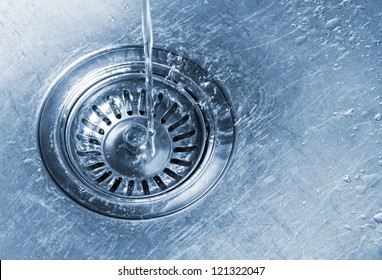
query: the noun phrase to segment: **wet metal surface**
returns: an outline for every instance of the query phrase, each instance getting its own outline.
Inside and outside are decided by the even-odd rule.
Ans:
[[[85,54],[105,47],[126,44],[141,44],[140,1],[46,1],[0,1],[0,129],[0,225],[0,258],[43,259],[223,259],[303,259],[307,258],[342,259],[382,259],[382,188],[381,175],[382,167],[381,141],[382,107],[381,76],[382,3],[378,1],[184,1],[153,1],[152,13],[155,45],[185,54],[208,70],[231,97],[236,118],[237,140],[236,154],[229,170],[218,186],[202,200],[181,212],[157,220],[129,222],[106,217],[85,209],[63,193],[48,174],[39,155],[37,136],[37,123],[44,95],[52,80],[67,66]]]

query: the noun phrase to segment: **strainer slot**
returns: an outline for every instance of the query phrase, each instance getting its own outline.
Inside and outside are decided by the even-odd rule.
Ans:
[[[112,172],[110,171],[105,171],[105,172],[101,174],[102,175],[98,177],[95,181],[98,183],[100,183],[104,181],[112,175]]]
[[[176,180],[179,180],[183,177],[174,171],[168,168],[166,168],[162,171],[166,174],[172,178]]]
[[[105,166],[105,163],[103,162],[95,162],[97,163],[93,163],[84,167],[89,170],[94,170],[99,168]]]
[[[126,192],[127,196],[131,196],[133,193],[134,188],[135,184],[134,180],[130,180],[128,183],[127,190]]]
[[[161,91],[157,96],[157,97],[154,102],[154,112],[157,112],[158,108],[162,102],[163,100],[163,94]]]
[[[149,195],[150,193],[149,185],[147,180],[142,180],[142,188],[145,195]]]
[[[121,112],[120,110],[116,104],[116,100],[113,98],[115,97],[113,97],[109,95],[108,97],[107,95],[107,100],[112,111],[114,115],[117,119],[121,119],[122,115],[121,116]]]
[[[78,150],[76,151],[77,155],[78,155],[82,157],[86,157],[99,156],[101,155],[101,152],[94,150],[85,150],[87,151],[82,150]]]
[[[81,134],[77,134],[77,138],[79,141],[94,145],[101,145],[101,141],[98,139],[92,136],[89,136]]]
[[[123,102],[127,115],[131,116],[133,114],[132,105],[132,96],[129,90],[127,90],[127,89],[123,91],[122,98]]]
[[[116,177],[112,184],[111,188],[108,190],[113,193],[116,192],[116,191],[121,184],[122,180],[123,180],[122,177],[118,177],[117,179]]]
[[[94,105],[93,104],[92,109],[97,116],[104,122],[105,122],[109,127],[112,123],[109,118],[105,115],[97,105]]]
[[[145,107],[146,93],[146,89],[142,89],[140,90],[139,99],[138,112],[140,115],[144,115],[145,113]]]
[[[192,130],[182,134],[176,135],[178,136],[173,137],[173,142],[177,142],[188,138],[193,136],[194,134],[195,136],[195,129],[192,129]]]
[[[192,162],[188,161],[175,158],[174,158],[170,160],[170,163],[186,167],[188,167],[192,165]]]
[[[177,104],[179,103],[174,102],[171,106],[164,114],[161,119],[161,123],[164,124],[165,124],[170,117],[175,113],[179,105]]]
[[[191,152],[197,149],[197,146],[193,145],[195,146],[187,146],[175,147],[173,150],[174,153],[186,153]]]
[[[168,187],[166,185],[161,178],[157,175],[156,174],[153,178],[153,179],[157,185],[158,185],[160,189],[164,190]]]
[[[187,122],[189,120],[190,116],[188,114],[182,117],[182,118],[178,120],[169,127],[168,130],[170,132],[174,131],[175,129],[181,126]]]
[[[88,128],[101,135],[104,135],[105,132],[104,129],[103,129],[98,126],[94,124],[88,120],[84,118],[83,117],[82,122],[82,123]]]

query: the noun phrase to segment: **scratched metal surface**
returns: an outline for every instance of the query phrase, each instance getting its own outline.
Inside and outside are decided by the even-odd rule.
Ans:
[[[236,116],[237,150],[229,171],[217,187],[200,201],[182,212],[156,220],[132,222],[108,218],[87,210],[70,199],[55,185],[40,159],[37,142],[37,121],[44,94],[53,78],[64,68],[84,54],[107,46],[141,43],[140,1],[67,1],[0,1],[0,164],[0,259],[382,259],[382,142],[381,134],[382,116],[381,67],[382,1],[313,1],[153,1],[154,40],[156,45],[186,54],[210,71],[231,97]]]

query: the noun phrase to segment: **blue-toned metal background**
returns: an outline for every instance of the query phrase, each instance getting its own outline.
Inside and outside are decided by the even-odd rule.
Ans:
[[[382,91],[382,5],[381,1],[328,0],[284,1],[152,1],[152,11],[155,45],[185,54],[208,70],[231,97],[236,116],[237,150],[230,169],[218,186],[202,200],[183,211],[160,219],[134,222],[109,218],[89,211],[66,196],[49,176],[39,155],[37,133],[38,117],[45,93],[51,81],[67,66],[85,54],[109,46],[141,43],[141,1],[123,1],[77,0],[59,1],[1,0],[0,8],[0,259],[297,259],[382,259]]]

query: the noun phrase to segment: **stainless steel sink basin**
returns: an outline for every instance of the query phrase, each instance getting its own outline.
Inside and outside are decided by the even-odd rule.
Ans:
[[[183,210],[160,218],[134,221],[109,217],[89,210],[76,202],[62,191],[50,175],[41,157],[38,136],[39,117],[49,86],[62,71],[82,57],[99,49],[141,44],[141,1],[62,1],[0,1],[0,115],[0,164],[0,259],[382,259],[382,185],[381,181],[382,69],[382,2],[378,1],[226,1],[151,1],[155,45],[188,57],[208,71],[230,98],[235,119],[236,150],[228,171],[214,188],[200,200]]]

